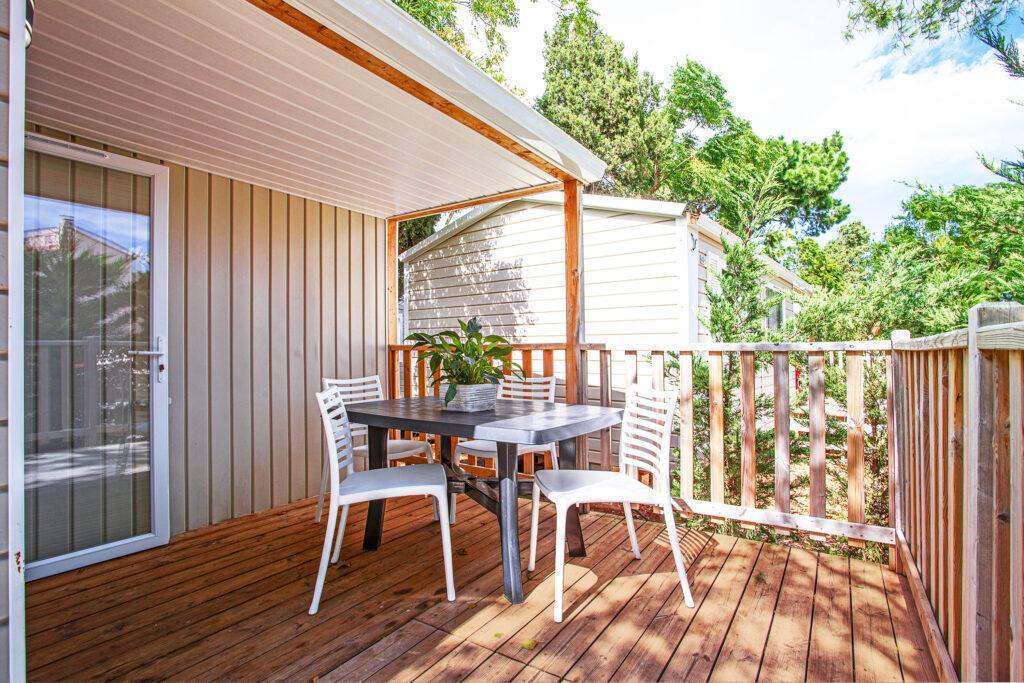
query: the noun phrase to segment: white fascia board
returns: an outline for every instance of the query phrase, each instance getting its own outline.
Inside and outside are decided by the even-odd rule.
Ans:
[[[478,206],[460,216],[442,228],[398,256],[398,260],[403,263],[408,263],[473,224],[486,217],[498,209],[514,201],[508,200],[500,202]]]
[[[619,197],[593,194],[583,194],[583,208],[633,213],[672,218],[677,218],[685,215],[686,207],[685,203]],[[548,192],[530,196],[524,199],[545,204],[560,205],[564,204],[564,197],[562,192]]]
[[[461,108],[514,139],[549,162],[585,183],[595,182],[603,176],[605,165],[598,157],[502,86],[458,52],[388,0],[288,0],[291,5]]]

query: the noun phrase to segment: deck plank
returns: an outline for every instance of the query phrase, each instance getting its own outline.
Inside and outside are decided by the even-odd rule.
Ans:
[[[808,681],[853,680],[853,647],[850,596],[849,561],[845,558],[829,555],[819,555],[819,564],[806,677]]]
[[[735,538],[717,534],[711,538],[688,574],[695,609],[688,608],[683,601],[682,590],[674,591],[613,676],[611,680],[654,680],[659,678],[680,641],[703,606],[709,592],[736,543]]]
[[[416,497],[389,503],[384,542],[377,552],[362,552],[360,534],[366,506],[353,507],[340,564],[330,570],[319,614],[306,615],[325,527],[313,523],[313,499],[178,536],[167,546],[109,562],[111,581],[104,587],[102,564],[29,584],[29,674],[31,679],[190,679],[459,680],[574,681],[699,678],[721,680],[832,678],[928,680],[935,677],[923,634],[900,577],[877,565],[688,530],[680,539],[697,608],[685,608],[662,525],[649,521],[637,526],[644,559],[633,561],[620,517],[598,513],[583,515],[589,555],[571,560],[567,568],[566,622],[552,623],[553,517],[548,507],[542,517],[537,570],[523,573],[528,600],[515,606],[503,602],[496,520],[476,505],[463,504],[453,532],[457,602],[445,602],[437,530],[428,500]],[[528,541],[529,501],[521,500],[519,529],[524,550]],[[539,641],[533,651],[521,647],[527,637]]]
[[[906,579],[885,567],[881,569],[896,639],[896,644],[904,680],[939,680],[936,672],[918,615],[911,606],[910,589]]]
[[[641,589],[629,600],[616,617],[591,644],[564,678],[571,681],[605,680],[611,677],[628,655],[674,591],[682,594],[673,558],[669,553],[654,573],[648,577]],[[682,536],[681,545],[689,581],[693,582],[693,568],[700,554],[704,552],[709,536],[695,531],[689,531]]]
[[[782,546],[765,544],[762,549],[750,581],[737,610],[721,651],[728,656],[719,656],[710,677],[710,681],[729,681],[756,680],[781,588],[788,557],[788,549]]]
[[[591,639],[597,636],[614,620],[643,584],[670,553],[666,540],[660,540],[664,534],[664,526],[646,522],[644,529],[647,533],[646,537],[638,535],[638,541],[642,554],[638,562],[632,555],[632,550],[621,546],[615,549],[619,556],[615,562],[604,562],[594,567],[599,582],[589,599],[571,612],[566,609],[567,620],[554,638],[532,651],[540,653],[530,662],[533,666],[560,677],[564,677],[588,647]],[[532,652],[521,648],[520,652]]]
[[[763,544],[739,538],[695,618],[666,666],[663,677],[668,680],[708,680],[716,661],[737,608],[749,582]]]
[[[855,676],[858,682],[898,680],[902,678],[892,621],[888,607],[880,565],[872,564],[857,560],[851,560],[851,592],[852,596]]]
[[[817,568],[817,558],[815,554],[806,550],[794,548],[790,552],[777,608],[770,629],[759,673],[759,679],[786,681],[803,680],[806,673],[808,648],[814,604],[814,596]]]

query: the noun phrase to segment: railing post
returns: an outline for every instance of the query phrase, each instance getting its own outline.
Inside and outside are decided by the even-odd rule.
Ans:
[[[998,511],[994,509],[994,441],[998,428],[996,421],[994,362],[992,352],[978,348],[978,332],[985,327],[1024,320],[1024,305],[1010,302],[978,304],[969,311],[967,366],[965,379],[967,400],[966,438],[964,458],[964,500],[965,508],[963,538],[964,563],[963,592],[963,650],[961,680],[992,680],[998,673],[993,655],[993,633],[994,597],[993,582],[995,526]]]
[[[898,354],[895,348],[896,342],[910,341],[911,335],[908,330],[894,330],[891,335],[892,347],[887,368],[888,467],[889,471],[889,522],[891,526],[904,532],[903,523],[903,493],[901,475],[902,469],[903,445],[905,441],[903,405],[905,386],[905,378],[902,367],[902,356]],[[895,547],[890,549],[889,565],[892,570],[902,573],[898,551]]]

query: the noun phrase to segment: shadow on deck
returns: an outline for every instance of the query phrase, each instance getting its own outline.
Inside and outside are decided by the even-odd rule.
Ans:
[[[227,679],[426,680],[686,679],[715,680],[934,680],[936,675],[903,578],[878,565],[718,535],[689,532],[682,539],[696,610],[685,608],[662,525],[650,522],[637,525],[643,560],[633,560],[622,518],[593,512],[582,517],[589,555],[566,566],[566,619],[561,625],[552,622],[553,510],[542,512],[537,571],[524,573],[525,604],[512,606],[503,599],[497,523],[486,511],[462,497],[453,536],[457,602],[446,602],[439,536],[426,498],[405,498],[388,502],[383,545],[375,552],[361,551],[366,505],[353,506],[340,563],[329,571],[319,614],[307,615],[325,527],[313,523],[313,501],[307,500],[177,536],[166,546],[34,582],[28,585],[27,603],[29,676],[33,679]],[[523,501],[519,517],[524,563],[528,546],[529,504]]]

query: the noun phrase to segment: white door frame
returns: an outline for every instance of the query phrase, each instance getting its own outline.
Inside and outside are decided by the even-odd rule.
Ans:
[[[26,39],[26,2],[8,2],[8,45],[7,202],[7,222],[7,306],[7,415],[7,484],[7,615],[8,681],[22,681],[26,679],[26,647],[24,549],[24,340],[23,331],[24,295],[24,261],[21,255],[24,245],[23,203],[24,183],[24,158]]]
[[[26,580],[33,580],[142,550],[166,544],[170,536],[169,504],[168,403],[168,372],[155,370],[157,364],[167,365],[168,311],[168,225],[169,169],[165,166],[34,134],[26,134],[24,149],[151,178],[152,204],[150,262],[150,349],[159,349],[165,355],[151,357],[150,407],[151,479],[151,532],[28,564],[26,568]],[[20,259],[23,246],[11,254],[11,260]],[[18,292],[23,292],[23,281],[16,286]],[[11,406],[12,416],[17,415]]]

